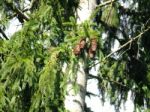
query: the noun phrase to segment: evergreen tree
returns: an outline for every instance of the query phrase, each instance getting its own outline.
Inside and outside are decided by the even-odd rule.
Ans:
[[[81,104],[81,111],[90,112],[84,103],[84,99],[86,91],[86,81],[89,78],[96,78],[99,82],[99,90],[102,96],[102,101],[105,101],[106,96],[110,98],[110,103],[116,107],[116,111],[119,111],[120,103],[127,101],[128,92],[131,91],[136,111],[140,110],[149,111],[150,105],[150,49],[149,51],[150,41],[149,37],[150,33],[150,1],[146,0],[96,0],[97,4],[88,19],[78,24],[79,17],[77,11],[81,9],[80,5],[82,2],[91,3],[90,0],[11,0],[1,0],[0,3],[0,111],[5,112],[61,112],[66,111],[65,101],[68,94],[68,86],[71,82],[71,88],[75,96],[81,91],[81,101],[75,100],[74,102]],[[22,29],[15,33],[13,36],[9,37],[5,33],[6,26],[7,26],[12,18],[17,18],[22,25]],[[100,64],[98,75],[96,77],[89,74],[89,70],[94,67]],[[116,51],[111,51],[117,40],[120,46]],[[84,74],[84,86],[77,81]],[[79,73],[81,66],[82,66],[84,73]],[[26,2],[29,2],[30,6],[26,8]],[[84,6],[88,7],[89,3]],[[126,8],[123,4],[127,4]],[[104,33],[107,37],[103,37]]]

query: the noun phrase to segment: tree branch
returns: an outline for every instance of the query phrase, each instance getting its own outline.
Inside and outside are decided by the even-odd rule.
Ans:
[[[141,37],[143,34],[149,30],[150,30],[150,26],[138,35],[136,37],[132,38],[127,42],[121,46],[116,50],[112,52],[106,56],[104,58],[102,61],[103,62],[113,54],[117,52],[128,45],[129,44]],[[100,63],[101,62],[98,62],[90,66],[90,68]]]
[[[118,85],[125,88],[130,90],[135,93],[142,94],[134,88],[129,87],[129,85],[122,84],[121,82],[115,81],[108,78],[104,78],[103,76],[102,80],[106,80],[110,82]],[[100,77],[91,75],[91,74],[88,75],[92,78],[94,78],[101,82],[101,81]]]
[[[6,40],[9,40],[4,31],[0,28],[0,32]]]
[[[98,97],[100,96],[98,95],[97,95],[91,92],[87,91],[86,94],[89,98],[91,96]]]
[[[29,17],[25,15],[22,11],[16,8],[13,10],[17,11],[15,12],[19,14],[17,15],[19,15],[27,21],[29,20]]]
[[[104,79],[103,77],[103,80],[106,80],[110,82],[114,83],[123,87],[125,87],[129,89],[130,89],[128,86],[116,81],[106,78]],[[88,75],[92,78],[98,79],[96,80],[101,81],[99,77],[98,76],[94,76],[90,74]]]
[[[26,15],[20,10],[16,7],[12,5],[14,4],[6,2],[5,2],[7,6],[11,8],[11,10],[13,10],[18,16],[19,21],[22,23],[24,22],[23,19],[27,21],[29,20],[29,17]]]
[[[129,44],[134,41],[140,37],[146,32],[150,29],[150,25],[148,28],[135,37],[130,39],[130,40],[121,46],[116,50],[107,55],[104,59],[104,60],[111,56],[113,54],[117,52],[128,45]]]
[[[91,19],[95,18],[96,14],[97,14],[101,7],[105,6],[114,2],[118,0],[110,0],[108,1],[107,1],[101,4],[97,5],[95,10],[90,17],[90,19]]]

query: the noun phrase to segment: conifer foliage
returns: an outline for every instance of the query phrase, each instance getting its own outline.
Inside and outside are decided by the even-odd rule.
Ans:
[[[111,104],[115,105],[117,111],[119,110],[120,104],[127,100],[128,92],[131,91],[135,107],[135,111],[143,109],[147,112],[150,107],[150,57],[150,41],[149,37],[150,33],[150,1],[146,0],[109,0],[102,0],[104,1],[97,0],[97,6],[90,19],[79,25],[77,22],[78,15],[76,12],[79,7],[80,0],[0,0],[0,111],[5,112],[65,112],[64,101],[66,93],[67,82],[70,77],[74,77],[74,91],[79,92],[75,82],[78,69],[78,62],[84,62],[85,69],[87,76],[98,79],[99,83],[99,89],[102,96],[102,101],[105,101],[106,97],[110,98]],[[18,19],[23,28],[10,37],[8,37],[5,31],[9,22],[13,18]],[[89,74],[89,70],[98,64],[100,64],[98,75],[96,77]],[[120,46],[117,51],[111,53],[111,50],[117,40]],[[67,64],[67,68],[64,73],[63,69],[64,64]],[[124,7],[123,3],[129,5],[128,8]],[[27,1],[29,2],[29,8],[25,5]],[[106,34],[106,38],[102,36]],[[85,105],[85,110],[87,110]]]

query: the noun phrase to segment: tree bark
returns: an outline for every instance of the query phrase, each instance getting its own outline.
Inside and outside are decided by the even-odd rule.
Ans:
[[[87,78],[86,73],[84,69],[84,67],[82,63],[79,63],[79,67],[77,72],[76,81],[77,82],[75,82],[78,87],[78,90],[76,94],[74,88],[73,90],[74,82],[70,80],[74,80],[75,79],[71,79],[68,81],[67,90],[67,94],[65,98],[65,106],[66,110],[68,110],[70,112],[84,112],[85,99],[86,87],[86,80]]]
[[[87,80],[87,76],[86,72],[87,73],[86,69],[84,65],[84,62],[79,62],[79,67],[77,73],[77,79],[75,83],[76,83],[79,89],[76,94],[74,90],[73,91],[73,86],[72,81],[69,81],[68,79],[67,91],[67,95],[65,97],[65,106],[66,110],[68,110],[70,112],[84,112],[85,103],[86,87]],[[88,20],[96,6],[96,0],[80,0],[79,7],[77,11],[77,17],[78,15],[77,23],[80,24],[86,20]],[[74,80],[73,78],[72,80]]]

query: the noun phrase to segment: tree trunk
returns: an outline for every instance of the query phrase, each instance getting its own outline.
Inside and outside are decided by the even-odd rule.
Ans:
[[[79,68],[77,74],[77,78],[76,83],[79,89],[79,92],[78,90],[76,94],[74,90],[73,91],[73,86],[72,81],[68,80],[67,91],[67,95],[65,97],[65,106],[66,110],[68,110],[70,112],[84,112],[85,102],[86,87],[87,79],[87,75],[85,70],[84,63],[80,62],[79,62]],[[96,0],[80,0],[79,7],[78,11],[77,12],[78,19],[77,20],[78,24],[80,24],[86,20],[88,20],[91,14],[95,8],[96,6]],[[74,80],[73,78],[72,80]]]

